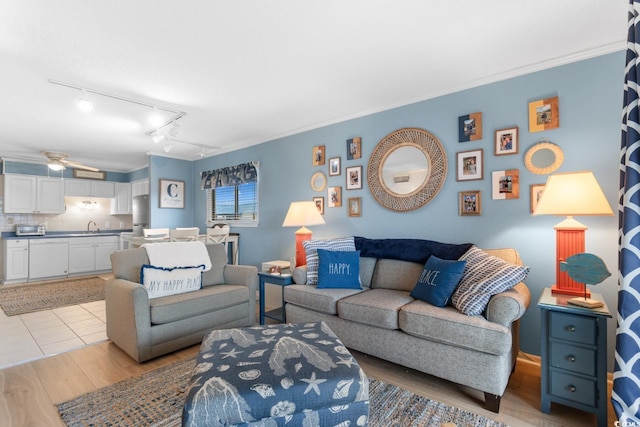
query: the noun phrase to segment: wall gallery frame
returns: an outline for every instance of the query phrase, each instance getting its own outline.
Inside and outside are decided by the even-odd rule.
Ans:
[[[360,197],[355,197],[351,198],[348,198],[348,216],[351,217],[360,217],[362,214],[362,198]]]
[[[533,213],[537,207],[539,201],[545,188],[545,184],[531,184],[530,187],[530,209],[531,213]]]
[[[529,103],[529,132],[538,132],[560,127],[559,126],[559,101],[558,97],[554,97],[535,101]]]
[[[510,169],[512,170],[492,171],[492,199],[497,200],[502,200],[519,199],[519,169]]]
[[[363,189],[363,184],[362,179],[363,167],[361,166],[354,166],[346,168],[346,189],[350,190]]]
[[[184,202],[185,204],[184,195],[185,185],[184,181],[160,179],[159,192],[159,208],[184,208]]]
[[[463,191],[459,192],[459,216],[481,216],[481,192],[478,190],[474,190],[472,191]]]
[[[324,215],[325,210],[324,209],[324,197],[320,196],[318,197],[313,197],[313,201],[318,209],[319,213],[322,215]]]
[[[328,190],[328,207],[341,207],[342,205],[342,188],[339,186],[335,186],[333,187],[329,187]]]
[[[340,157],[334,157],[329,159],[329,176],[337,176],[341,174],[341,161]]]
[[[312,165],[315,166],[320,166],[325,164],[325,147],[324,145],[320,145],[318,146],[314,146],[312,150]]]
[[[495,150],[494,154],[497,156],[502,155],[506,155],[517,154],[519,146],[518,135],[518,127],[513,127],[511,128],[503,129],[495,131]]]
[[[462,152],[458,152],[456,158],[456,180],[458,181],[483,180],[483,149],[478,149]]]
[[[358,159],[362,157],[361,142],[361,137],[354,137],[346,141],[346,145],[347,159],[348,160]]]
[[[459,117],[459,142],[464,142],[480,140],[482,139],[482,112],[477,112],[475,113],[468,114]]]

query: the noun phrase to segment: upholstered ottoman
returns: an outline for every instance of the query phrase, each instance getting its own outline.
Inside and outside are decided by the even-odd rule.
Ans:
[[[199,352],[182,414],[182,426],[225,426],[229,425],[282,426],[286,425],[325,426],[345,425],[363,426],[368,424],[369,404],[368,379],[355,360],[337,337],[324,322],[315,323],[283,324],[211,331],[204,339]]]

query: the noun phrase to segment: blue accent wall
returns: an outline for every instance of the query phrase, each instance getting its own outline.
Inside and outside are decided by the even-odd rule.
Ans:
[[[325,208],[326,225],[311,227],[315,238],[328,238],[350,235],[359,235],[372,238],[399,237],[421,238],[453,243],[472,242],[483,248],[515,247],[531,270],[526,282],[531,291],[531,305],[521,322],[521,349],[527,353],[540,354],[540,314],[536,304],[542,289],[555,283],[555,232],[553,227],[562,218],[542,216],[531,217],[529,190],[530,184],[545,184],[546,176],[533,174],[524,169],[523,154],[542,137],[562,147],[566,158],[558,172],[593,170],[615,212],[617,207],[618,166],[624,61],[624,52],[618,52],[455,93],[282,138],[248,148],[194,162],[193,175],[195,224],[204,227],[205,194],[199,189],[199,175],[202,171],[254,160],[260,161],[260,222],[258,228],[239,228],[231,230],[240,233],[240,261],[245,264],[259,265],[263,261],[280,259],[287,260],[294,255],[294,229],[281,227],[290,202],[324,195],[326,204],[327,194],[312,191],[310,184],[312,174],[321,170],[327,175],[329,186],[343,186],[343,208]],[[374,147],[386,134],[404,127],[421,127],[437,137],[445,148],[448,160],[448,176],[439,194],[427,205],[414,211],[399,213],[384,208],[375,201],[366,186],[361,190],[346,190],[345,167],[362,165],[366,176],[367,162]],[[610,271],[617,271],[617,216],[577,218],[588,227],[585,250],[603,258]],[[555,96],[559,97],[560,128],[534,133],[528,131],[528,102]],[[520,172],[520,198],[516,200],[491,200],[491,171],[518,168]],[[484,180],[456,182],[456,152],[484,149]],[[483,137],[480,141],[458,143],[458,116],[482,111]],[[513,126],[520,127],[518,155],[494,156],[494,131]],[[475,217],[458,216],[458,192],[479,189],[482,195],[482,215]],[[328,177],[328,166],[312,167],[312,148],[316,145],[326,145],[326,158],[341,156],[341,175]],[[614,313],[617,306],[617,279],[614,275],[591,289],[605,296],[609,309]],[[346,140],[358,136],[362,138],[363,158],[346,161]],[[362,217],[347,217],[347,197],[363,197]],[[608,323],[610,371],[612,367],[615,336],[615,319]]]
[[[150,228],[166,227],[170,228],[183,227],[187,227],[194,224],[196,204],[194,198],[195,186],[193,176],[194,163],[189,161],[174,159],[158,156],[149,156],[149,182]],[[180,181],[184,181],[185,187],[185,193],[184,197],[185,203],[185,208],[160,208],[159,203],[160,181],[162,179]]]

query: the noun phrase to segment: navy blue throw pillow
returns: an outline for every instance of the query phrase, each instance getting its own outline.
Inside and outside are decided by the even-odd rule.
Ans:
[[[318,274],[318,289],[340,288],[353,289],[361,289],[361,285],[359,273],[360,251],[351,251],[347,252],[341,251],[331,251],[323,249],[317,249],[319,259]]]
[[[410,295],[414,298],[425,301],[437,307],[443,307],[448,304],[452,295],[463,275],[466,263],[466,261],[443,260],[433,255],[427,260],[423,271],[416,285]]]

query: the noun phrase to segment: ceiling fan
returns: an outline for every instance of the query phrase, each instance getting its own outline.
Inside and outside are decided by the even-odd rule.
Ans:
[[[62,170],[68,167],[87,170],[96,172],[100,169],[80,164],[82,163],[75,162],[71,160],[68,160],[69,154],[59,152],[45,151],[41,151],[41,154],[48,158],[47,164],[51,170]]]

